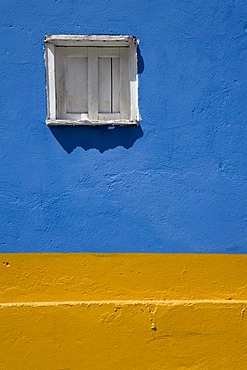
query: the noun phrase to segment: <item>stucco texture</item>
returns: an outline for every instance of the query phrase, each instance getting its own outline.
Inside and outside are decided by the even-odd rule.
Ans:
[[[247,4],[245,0],[207,1],[189,0],[123,1],[105,0],[65,0],[25,1],[3,0],[0,5],[1,52],[0,56],[1,114],[0,127],[1,155],[1,252],[143,252],[246,253],[247,224],[247,150],[246,117],[247,75],[246,70],[247,48]],[[86,127],[49,128],[45,126],[46,108],[44,49],[45,34],[134,34],[140,41],[138,65],[139,75],[139,104],[142,120],[139,127],[94,128]]]
[[[246,345],[247,341],[246,296],[247,276],[246,271],[247,255],[133,254],[97,254],[51,253],[29,254],[0,254],[0,346],[1,369],[42,370],[82,369],[89,370],[145,369],[150,370],[193,370],[231,370],[246,369],[247,361]]]

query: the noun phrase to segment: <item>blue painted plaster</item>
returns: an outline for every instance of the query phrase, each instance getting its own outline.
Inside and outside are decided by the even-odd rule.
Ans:
[[[1,209],[1,252],[83,251],[100,252],[140,252],[247,253],[247,247],[247,39],[247,0],[204,1],[200,0],[138,0],[93,0],[66,0],[24,1],[4,0],[0,3],[1,50],[0,61],[1,111],[0,129],[1,151],[1,185],[0,189]],[[139,77],[139,102],[142,119],[140,128],[51,128],[45,126],[46,110],[45,77],[43,42],[45,34],[131,34],[140,38]]]

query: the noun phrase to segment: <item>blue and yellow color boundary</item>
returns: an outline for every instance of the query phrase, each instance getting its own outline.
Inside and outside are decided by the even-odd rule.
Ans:
[[[246,319],[247,255],[132,254],[1,254],[0,294],[1,336],[1,369],[107,369],[111,370],[124,369],[243,369],[247,367],[247,324]]]

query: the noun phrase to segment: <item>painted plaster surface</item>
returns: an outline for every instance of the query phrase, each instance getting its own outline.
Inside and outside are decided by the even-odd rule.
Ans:
[[[247,299],[247,255],[206,255],[174,254],[170,255],[150,254],[55,254],[48,253],[32,254],[21,254],[0,254],[0,303],[41,302],[86,301],[99,301],[162,300],[226,300],[243,301]]]
[[[0,353],[0,368],[5,370],[22,369],[44,369],[53,370],[70,369],[115,370],[119,369],[178,370],[190,369],[211,370],[220,369],[225,370],[246,369],[247,365],[246,342],[247,344],[246,297],[247,273],[246,275],[247,256],[231,255],[190,255],[128,254],[120,255],[48,254],[0,254],[0,336],[1,340]]]
[[[247,327],[246,318],[242,313],[247,304],[233,302],[221,303],[217,305],[213,302],[208,303],[202,302],[193,303],[173,302],[161,303],[163,302],[149,303],[139,301],[135,303],[129,302],[123,304],[115,303],[74,303],[46,305],[33,305],[29,304],[6,306],[0,305],[0,319],[6,323],[1,328],[1,362],[4,370],[21,369],[29,370],[36,369],[47,369],[51,370],[70,369],[115,370],[120,369],[177,370],[191,369],[210,370],[219,369],[226,370],[245,369],[247,364],[246,347],[246,337]]]
[[[245,0],[207,1],[156,0],[124,1],[103,0],[87,1],[57,0],[35,1],[2,0],[0,6],[1,50],[0,60],[1,110],[0,130],[1,154],[1,252],[8,252],[63,252],[141,252],[246,253],[247,168],[247,124],[247,75],[246,71],[247,49],[247,4]],[[45,34],[131,34],[140,38],[139,63],[139,103],[142,122],[138,128],[49,128],[45,126],[46,110],[45,75],[43,42]]]

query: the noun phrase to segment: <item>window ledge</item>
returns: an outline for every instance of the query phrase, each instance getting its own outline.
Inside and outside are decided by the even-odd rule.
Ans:
[[[45,43],[51,43],[57,46],[114,46],[127,46],[131,44],[138,44],[138,39],[134,36],[126,35],[128,36],[120,35],[47,35],[45,38]]]
[[[122,120],[124,119],[116,120],[55,120],[47,119],[46,121],[46,125],[51,126],[69,126],[67,125],[74,126],[105,126],[109,125],[120,126],[137,126],[139,125],[139,121],[135,120]]]

